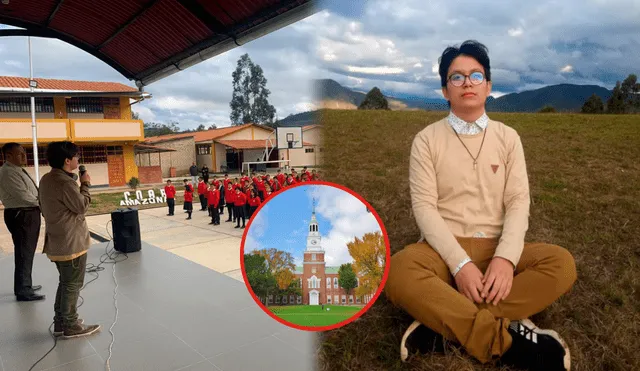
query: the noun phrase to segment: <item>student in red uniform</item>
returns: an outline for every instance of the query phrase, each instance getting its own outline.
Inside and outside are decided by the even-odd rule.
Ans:
[[[235,192],[234,207],[235,205],[234,211],[234,215],[237,215],[237,224],[235,228],[245,228],[245,223],[246,219],[245,212],[245,207],[247,199],[246,195],[241,192],[240,188],[236,188]],[[240,219],[242,219],[242,227],[240,227]]]
[[[262,201],[264,199],[265,181],[261,178],[263,177],[258,177],[257,181],[254,183],[256,191],[257,196],[261,198]]]
[[[193,194],[194,190],[192,185],[191,185],[187,179],[184,179],[183,182],[185,187],[184,198],[184,203],[183,207],[186,212],[188,213],[188,217],[187,220],[190,220],[192,215],[193,207],[192,203],[193,199]]]
[[[207,204],[206,195],[208,191],[208,188],[206,183],[204,182],[203,177],[199,177],[198,181],[198,189],[197,187],[201,207],[200,211],[206,211],[207,209]]]
[[[232,179],[230,179],[228,173],[225,173],[224,176],[223,181],[225,190],[227,189],[229,181],[230,182],[232,182]]]
[[[220,225],[220,217],[218,208],[220,200],[220,192],[218,188],[211,184],[207,196],[207,200],[210,214],[212,218],[211,222],[208,224],[216,225]]]
[[[228,214],[228,218],[225,222],[235,222],[235,220],[236,216],[234,212],[235,190],[232,183],[230,182],[229,182],[224,192],[224,197],[226,202]]]
[[[281,171],[279,168],[277,171],[276,179],[279,183],[281,187],[284,183],[285,183],[286,177]]]
[[[293,175],[290,174],[287,178],[286,183],[287,186],[291,186],[296,184],[298,182],[294,179]]]
[[[217,186],[215,183],[214,186],[218,191],[219,193],[218,214],[220,215],[224,215],[225,201],[225,192],[226,188],[222,182],[217,182]]]
[[[306,172],[307,178],[308,179],[312,178],[311,177],[311,173],[308,170],[306,166],[304,166],[303,169],[302,174],[305,174]]]
[[[269,184],[265,184],[265,191],[264,198],[263,202],[267,202],[271,196],[272,197],[274,194],[274,192],[272,192],[272,189],[270,185]],[[276,183],[277,183],[277,181],[273,182]]]
[[[167,203],[169,210],[169,214],[168,212],[167,216],[172,216],[174,215],[175,203],[175,196],[176,192],[175,188],[172,184],[172,180],[167,180],[166,186],[164,188],[167,199]]]
[[[257,193],[254,189],[250,189],[250,197],[248,200],[249,210],[248,214],[248,218],[251,219],[253,215],[262,202],[261,198],[257,195]]]
[[[279,181],[278,179],[275,179],[273,183],[273,187],[271,189],[274,194],[282,189],[282,185]]]
[[[318,175],[315,169],[311,171],[313,172],[312,173],[310,178],[312,181],[319,180]]]
[[[301,179],[302,177],[301,182],[307,182],[309,181],[309,177],[308,177],[307,173],[302,173],[301,177]]]

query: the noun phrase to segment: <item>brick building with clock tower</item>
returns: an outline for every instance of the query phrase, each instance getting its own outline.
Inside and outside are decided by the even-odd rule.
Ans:
[[[302,296],[289,295],[275,298],[275,304],[273,296],[269,298],[269,304],[284,305],[290,304],[307,305],[320,305],[324,304],[339,305],[366,305],[371,299],[375,293],[363,296],[355,296],[355,288],[351,290],[351,294],[347,294],[345,290],[339,286],[338,275],[339,267],[334,267],[326,266],[325,259],[325,251],[322,246],[322,238],[315,212],[315,201],[308,229],[308,232],[302,267],[296,267],[296,276],[299,280],[302,290]]]

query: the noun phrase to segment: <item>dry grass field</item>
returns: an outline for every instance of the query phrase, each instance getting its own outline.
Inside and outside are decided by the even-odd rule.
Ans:
[[[566,247],[575,256],[579,279],[572,290],[546,310],[531,318],[539,327],[556,329],[568,341],[572,354],[572,370],[640,370],[640,115],[522,114],[493,114],[489,116],[510,126],[519,132],[524,146],[532,196],[530,227],[526,239],[557,244]],[[411,143],[416,133],[429,124],[445,116],[447,112],[377,111],[325,111],[321,113],[325,142],[324,176],[326,180],[342,184],[361,194],[379,213],[389,234],[392,254],[418,239],[419,233],[411,211],[408,178],[408,161]],[[509,370],[491,364],[482,365],[471,358],[457,345],[448,344],[445,352],[412,357],[407,365],[399,361],[399,340],[412,318],[392,306],[382,294],[373,307],[359,320],[340,329],[324,333],[319,365],[321,370],[390,370],[409,369],[432,370]]]

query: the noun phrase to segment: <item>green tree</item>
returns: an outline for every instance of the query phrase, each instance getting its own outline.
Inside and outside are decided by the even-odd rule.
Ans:
[[[612,93],[611,97],[607,100],[607,113],[614,114],[621,114],[625,113],[625,96],[622,90],[621,83],[618,81],[615,86]]]
[[[217,125],[213,124],[211,124],[208,129],[209,130],[217,129]]]
[[[553,106],[549,105],[546,105],[537,112],[539,113],[553,113],[557,112],[556,110]]]
[[[140,118],[139,119],[139,114],[134,111],[131,111],[131,119],[134,120],[139,120]]]
[[[173,134],[178,133],[180,130],[177,122],[170,122],[165,124],[152,122],[145,122],[144,125],[144,133],[145,137],[150,137],[162,135]]]
[[[376,87],[375,87],[369,91],[365,97],[364,101],[359,105],[358,109],[377,110],[389,110],[388,102],[380,90]]]
[[[268,307],[268,298],[270,294],[274,294],[278,291],[276,281],[268,267],[266,260],[263,256],[256,254],[244,254],[244,264],[248,282],[255,294],[260,298],[264,300],[265,303]]]
[[[202,131],[206,130],[204,125],[202,124],[201,124],[194,130],[197,131]]]
[[[230,117],[232,125],[240,125],[248,123],[253,123],[262,124],[273,123],[276,111],[274,106],[268,103],[268,98],[271,92],[266,88],[267,80],[264,75],[262,68],[259,65],[252,62],[248,54],[244,53],[238,60],[236,70],[232,73],[233,83],[233,90],[232,99],[230,103],[231,112]]]
[[[604,112],[604,104],[602,100],[599,96],[594,93],[593,95],[589,97],[582,107],[581,110],[582,113],[593,114],[600,114]]]
[[[340,287],[346,290],[347,295],[349,295],[353,289],[357,287],[357,280],[355,272],[354,272],[352,264],[348,263],[347,264],[343,264],[339,267],[338,276],[338,280]]]
[[[637,80],[637,76],[635,74],[631,74],[621,83],[621,91],[624,98],[625,112],[636,112],[640,110],[640,84]]]

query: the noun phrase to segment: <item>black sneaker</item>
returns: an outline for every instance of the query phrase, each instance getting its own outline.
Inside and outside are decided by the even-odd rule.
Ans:
[[[568,346],[556,331],[540,329],[528,319],[523,320],[512,321],[509,326],[508,331],[512,337],[512,345],[501,358],[501,362],[510,365],[534,371],[540,370],[549,371],[570,371],[570,352]]]
[[[439,334],[418,322],[419,321],[414,321],[406,330],[403,336],[400,347],[400,356],[402,361],[405,362],[410,354],[420,353],[424,354],[430,352],[444,352],[444,338]]]

